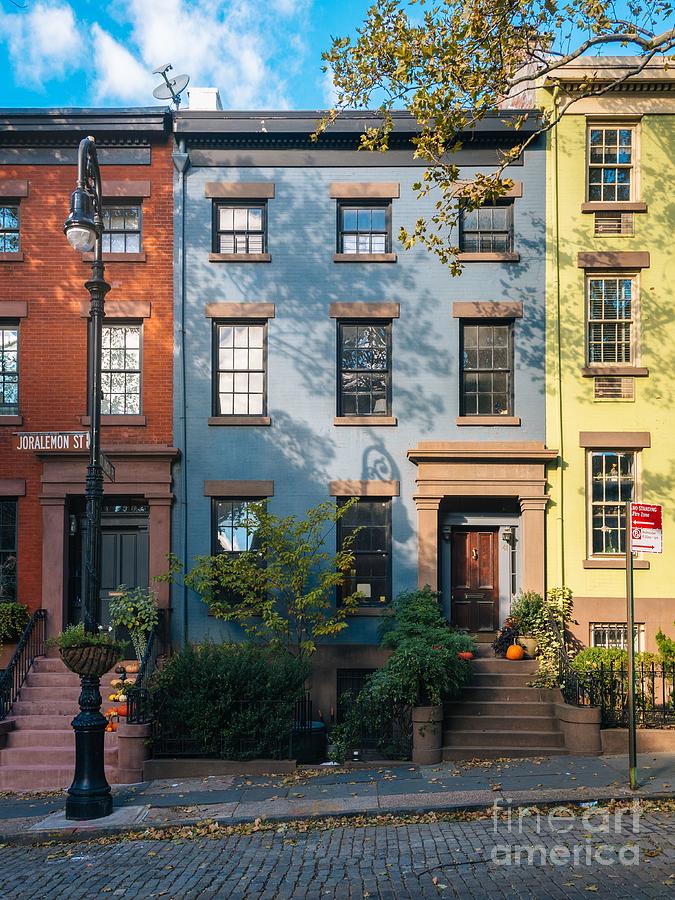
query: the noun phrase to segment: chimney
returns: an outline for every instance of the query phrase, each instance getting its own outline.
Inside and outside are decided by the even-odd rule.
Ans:
[[[192,111],[199,110],[223,110],[218,88],[208,87],[193,87],[188,90],[188,109]]]

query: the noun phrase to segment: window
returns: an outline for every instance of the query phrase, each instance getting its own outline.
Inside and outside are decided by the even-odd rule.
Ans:
[[[590,642],[592,647],[598,647],[626,649],[627,641],[627,623],[591,623],[590,628]],[[643,623],[639,624],[635,623],[635,632],[637,637],[636,648],[638,652],[642,652],[644,645],[644,639],[645,627]]]
[[[239,553],[252,549],[254,545],[255,533],[252,527],[252,517],[251,504],[258,501],[254,501],[246,499],[213,499],[214,553]]]
[[[15,599],[16,595],[17,534],[17,499],[1,499],[0,504],[0,602]]]
[[[590,456],[591,503],[591,553],[596,556],[625,554],[625,502],[634,499],[635,479],[635,453],[631,451],[591,451]]]
[[[460,408],[462,416],[481,415],[512,415],[512,323],[492,323],[486,322],[463,322],[461,326],[461,351],[462,367]]]
[[[19,205],[16,204],[0,206],[0,252],[7,253],[18,253],[20,248],[19,235]]]
[[[254,203],[214,204],[214,252],[222,254],[260,254],[266,252],[266,203],[259,201]]]
[[[630,201],[632,196],[634,128],[629,127],[602,127],[589,128],[588,166],[588,201],[610,202]]]
[[[390,252],[391,244],[390,233],[391,213],[391,204],[388,202],[380,204],[368,203],[369,204],[340,202],[338,206],[338,252],[346,254],[377,254]]]
[[[142,326],[138,324],[117,324],[112,326],[104,325],[102,332],[102,398],[101,411],[102,415],[139,415],[141,411],[141,332]]]
[[[352,548],[355,557],[354,568],[343,587],[348,594],[358,591],[363,595],[361,605],[376,605],[389,602],[391,595],[391,500],[360,498],[337,523],[337,546],[341,547],[345,538],[358,529]]]
[[[141,249],[141,204],[125,205],[105,205],[102,211],[104,230],[102,237],[102,252],[107,253],[139,253]]]
[[[459,238],[460,252],[473,253],[510,253],[513,248],[513,202],[482,206],[475,209],[461,208],[459,215]]]
[[[587,278],[588,292],[588,364],[598,363],[613,364],[631,363],[633,359],[633,307],[634,279],[630,277],[594,277]]]
[[[266,406],[266,377],[265,364],[266,324],[261,322],[215,324],[216,383],[215,388],[215,415],[225,416],[230,415],[246,416],[251,415],[264,415]]]
[[[391,414],[390,386],[391,358],[391,323],[358,321],[353,323],[343,322],[338,323],[339,359],[339,383],[338,416],[387,416]]]
[[[19,415],[18,393],[19,383],[18,358],[18,325],[0,325],[0,415]]]

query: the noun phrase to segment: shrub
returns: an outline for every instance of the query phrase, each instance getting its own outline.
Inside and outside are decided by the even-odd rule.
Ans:
[[[116,627],[126,627],[139,662],[141,661],[146,647],[148,635],[158,622],[158,609],[154,591],[138,587],[134,589],[129,589],[124,585],[120,585],[111,597],[109,608],[112,625]]]
[[[580,651],[571,662],[572,669],[580,673],[590,672],[601,668],[609,670],[610,668],[627,670],[627,650],[619,648],[589,647]],[[635,655],[636,665],[648,666],[653,663],[660,664],[661,660],[659,655],[647,652],[642,652]]]
[[[536,635],[543,630],[544,624],[542,620],[544,612],[544,602],[542,597],[539,593],[532,591],[521,591],[513,603],[511,609],[511,617],[520,635]]]
[[[659,652],[659,654],[664,663],[670,666],[675,665],[675,640],[665,635],[660,627],[656,635],[656,642]]]
[[[69,625],[63,632],[47,640],[47,646],[63,649],[79,647],[113,647],[122,651],[122,646],[109,631],[103,631],[101,625],[98,632],[86,633],[84,629],[84,623]]]
[[[279,756],[288,746],[296,701],[303,696],[305,681],[309,674],[309,663],[286,652],[246,643],[207,643],[195,646],[189,645],[171,658],[163,669],[152,677],[150,688],[160,727],[167,735],[186,738],[194,745],[196,755],[208,755],[231,759],[247,759]]]
[[[470,677],[471,667],[469,662],[458,658],[459,651],[475,651],[475,645],[468,634],[453,629],[444,618],[436,593],[426,587],[419,590],[403,593],[394,602],[392,610],[381,625],[380,638],[382,646],[392,649],[393,653],[385,665],[369,677],[364,688],[352,703],[344,723],[335,727],[330,735],[337,759],[344,759],[350,748],[358,743],[364,733],[378,736],[380,749],[393,742],[395,749],[393,755],[406,756],[410,748],[409,710],[414,706],[439,705],[445,697],[457,693]]]
[[[0,601],[0,643],[17,641],[21,636],[29,618],[28,609],[25,605],[14,601]]]

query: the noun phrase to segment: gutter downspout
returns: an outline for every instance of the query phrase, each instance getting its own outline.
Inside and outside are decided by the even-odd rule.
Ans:
[[[186,355],[185,351],[186,337],[185,317],[186,311],[185,224],[185,173],[189,164],[189,156],[186,150],[185,138],[181,138],[178,145],[178,151],[173,152],[173,163],[178,175],[178,189],[179,239],[176,251],[176,278],[175,287],[178,297],[179,318],[177,324],[178,329],[180,364],[180,382],[178,390],[179,410],[179,425],[182,455],[181,474],[181,554],[183,566],[187,565],[188,518],[187,434]],[[188,590],[183,576],[182,591],[182,645],[186,645],[188,641]]]
[[[559,122],[555,123],[553,130],[554,152],[554,176],[553,180],[554,200],[554,257],[556,288],[556,299],[555,303],[556,325],[555,331],[556,349],[555,358],[556,362],[555,380],[557,397],[556,410],[556,419],[558,451],[558,489],[557,534],[559,587],[565,587],[564,509],[564,458],[562,371],[561,286],[560,273],[560,221],[559,198],[559,138],[558,134]],[[555,86],[553,94],[553,101],[556,108],[560,105],[559,87]]]

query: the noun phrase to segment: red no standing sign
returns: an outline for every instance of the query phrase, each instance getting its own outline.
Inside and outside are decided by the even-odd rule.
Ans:
[[[630,530],[631,550],[649,553],[662,553],[662,505],[639,503],[632,502],[630,506]]]

